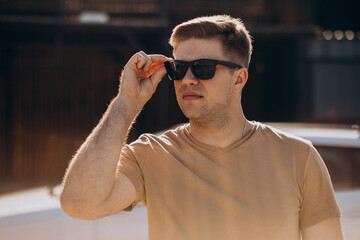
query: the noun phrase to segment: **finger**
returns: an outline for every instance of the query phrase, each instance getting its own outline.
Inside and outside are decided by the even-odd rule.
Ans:
[[[166,61],[172,60],[173,59],[160,54],[155,54],[147,55],[145,52],[141,51],[133,55],[133,56],[130,60],[130,64],[134,66],[137,70],[140,70],[139,74],[146,78],[150,77],[159,67],[163,66],[163,62]]]
[[[154,72],[150,78],[150,79],[152,82],[154,90],[155,92],[155,90],[157,87],[157,86],[161,80],[165,75],[166,74],[166,70],[164,66],[159,67],[155,72]]]
[[[162,62],[166,61],[173,60],[173,59],[160,54],[150,54],[152,55],[148,55],[152,61],[153,63],[158,62]]]
[[[138,54],[142,56],[146,56],[146,53],[143,51],[139,51]]]
[[[143,65],[143,62],[141,62],[141,68],[145,73],[146,76],[150,76],[150,75],[146,73],[148,72],[152,64],[152,61],[150,57],[145,52],[141,51],[137,53],[143,58],[143,60],[144,58],[146,62]]]
[[[156,63],[152,63],[151,65],[146,73],[146,77],[150,77],[157,69],[164,65],[164,63],[163,62],[160,62]]]
[[[143,67],[143,71],[147,73],[150,69],[152,65],[152,61],[150,57],[147,55],[145,57],[146,62],[144,66]]]
[[[169,58],[163,55],[150,55],[148,56],[152,59],[152,63],[148,69],[146,69],[146,77],[150,77],[157,69],[164,65],[164,62],[167,61],[172,60],[172,58]]]
[[[143,58],[142,55],[142,53],[140,52],[135,53],[129,60],[128,63],[133,63],[135,64]]]
[[[154,54],[150,55],[146,55],[147,62],[143,68],[146,73],[147,76],[153,75],[151,74],[158,68],[163,65],[163,62],[166,61],[172,60],[172,58],[169,58],[163,55],[159,54]]]
[[[146,64],[146,60],[143,56],[139,55],[138,56],[136,59],[136,65],[137,69],[141,70],[144,66]]]
[[[129,61],[130,65],[132,65],[138,69],[140,70],[145,64],[146,62],[146,57],[145,59],[146,54],[142,51],[135,53],[131,58]]]

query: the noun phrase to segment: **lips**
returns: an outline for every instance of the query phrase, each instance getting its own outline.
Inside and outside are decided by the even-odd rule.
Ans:
[[[187,91],[189,92],[185,92],[182,94],[182,98],[185,100],[195,100],[199,99],[203,97],[201,94],[194,92]]]

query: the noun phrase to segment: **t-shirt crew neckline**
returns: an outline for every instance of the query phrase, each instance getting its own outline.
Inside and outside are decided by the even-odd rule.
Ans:
[[[187,127],[189,123],[184,125],[182,128],[183,131],[185,136],[185,140],[198,147],[198,148],[202,148],[211,151],[215,152],[222,153],[228,152],[238,147],[248,140],[254,133],[258,125],[258,123],[254,121],[251,121],[252,126],[249,132],[243,137],[238,141],[224,148],[211,145],[202,142],[198,140],[194,137],[192,136]]]

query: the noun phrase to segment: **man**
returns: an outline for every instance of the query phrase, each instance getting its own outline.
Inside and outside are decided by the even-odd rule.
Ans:
[[[252,51],[251,38],[241,21],[227,16],[214,16],[194,19],[179,25],[174,30],[170,40],[175,60],[159,55],[148,55],[143,52],[136,53],[125,66],[121,77],[119,92],[108,108],[100,122],[79,150],[71,162],[64,180],[64,188],[61,198],[62,207],[70,215],[84,219],[92,219],[115,213],[121,210],[131,210],[139,201],[147,205],[149,224],[149,239],[300,239],[300,232],[303,239],[343,239],[339,219],[340,213],[336,203],[330,177],[320,156],[309,142],[281,132],[260,123],[247,121],[242,111],[241,94],[248,78],[248,68]],[[147,133],[129,145],[124,145],[131,123],[155,91],[158,84],[166,72],[174,82],[177,99],[181,109],[191,121],[187,124],[157,137]]]

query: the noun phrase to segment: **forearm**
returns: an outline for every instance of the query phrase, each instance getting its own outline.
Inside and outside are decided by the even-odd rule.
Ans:
[[[111,192],[115,180],[117,165],[122,147],[126,139],[127,134],[132,122],[136,115],[137,111],[131,108],[130,104],[126,104],[126,101],[121,101],[119,96],[112,101],[102,119],[80,148],[77,153],[71,161],[64,179],[64,189],[62,195],[62,204],[66,205],[66,202],[71,203],[71,207],[79,211],[87,211],[92,208],[99,206],[105,201]]]
[[[64,188],[61,197],[61,203],[64,210],[71,215],[82,218],[93,218],[106,215],[122,209],[128,204],[136,198],[136,193],[132,184],[126,177],[120,174],[116,177],[117,166],[122,148],[125,141],[128,130],[133,120],[141,109],[151,97],[161,79],[166,73],[164,62],[169,59],[162,55],[147,55],[143,52],[138,52],[132,56],[124,68],[121,78],[119,92],[118,96],[112,101],[103,117],[96,128],[93,131],[71,161],[64,179]]]

